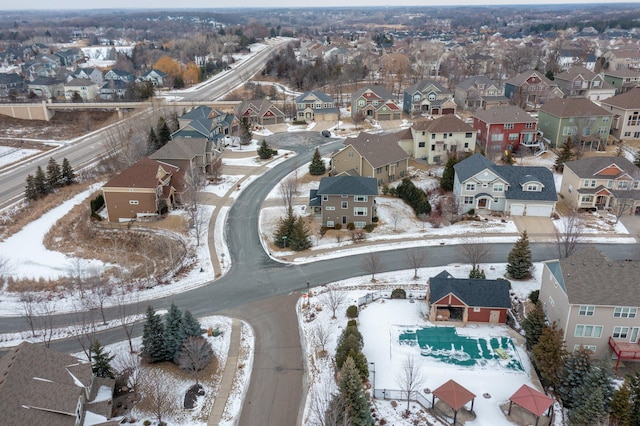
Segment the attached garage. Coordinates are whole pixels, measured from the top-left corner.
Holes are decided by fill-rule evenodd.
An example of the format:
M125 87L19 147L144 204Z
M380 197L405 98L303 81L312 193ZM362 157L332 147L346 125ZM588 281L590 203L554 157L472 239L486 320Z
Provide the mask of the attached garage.
M522 216L524 213L524 205L522 204L513 204L515 205L511 205L511 207L510 214L513 216Z
M526 212L527 216L544 217L550 217L554 208L550 205L527 205Z

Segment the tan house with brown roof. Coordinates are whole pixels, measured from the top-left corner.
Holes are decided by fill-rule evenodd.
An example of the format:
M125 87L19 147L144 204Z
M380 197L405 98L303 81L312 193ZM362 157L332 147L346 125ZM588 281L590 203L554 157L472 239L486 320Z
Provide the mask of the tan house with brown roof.
M601 107L614 115L610 133L619 140L640 139L640 88L635 88L626 92L607 99L601 102Z
M138 218L159 215L181 203L181 195L184 191L184 172L177 167L173 165L148 158L143 158L107 182L102 188L109 222L124 222L133 221Z
M362 132L355 138L347 138L344 142L345 148L332 155L330 175L334 176L342 174L374 178L381 184L405 177L407 175L409 155L399 146L399 141L411 139L411 131L408 129L403 131L389 134L381 134L375 135Z
M253 124L258 124L263 126L284 123L285 121L285 114L270 101L265 99L257 100L241 101L235 108L235 116L242 120L247 120L248 123Z
M184 171L189 171L193 169L200 169L205 175L211 173L212 165L221 157L221 152L215 148L212 141L204 138L194 138L178 137L169 141L159 149L149 156L149 158L173 165Z
M115 380L93 377L90 363L83 363L73 356L61 353L37 344L24 342L0 358L0 423L4 426L39 425L54 426L78 426L82 425L117 426L122 418L112 418L112 398Z
M411 157L426 160L428 164L442 164L452 155L456 155L459 153L473 153L475 149L477 133L474 128L454 115L445 115L432 120L422 120L414 122L411 128L412 140L403 140L398 143Z

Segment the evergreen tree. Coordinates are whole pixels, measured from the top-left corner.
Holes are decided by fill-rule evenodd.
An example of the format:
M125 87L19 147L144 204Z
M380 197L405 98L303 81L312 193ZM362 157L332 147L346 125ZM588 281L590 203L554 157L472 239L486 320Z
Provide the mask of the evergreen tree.
M632 422L632 394L630 384L630 378L627 377L622 385L618 390L614 392L609 408L609 412L612 423L621 426L631 426L635 423Z
M147 140L147 149L149 154L151 154L158 150L160 146L159 145L159 141L157 136L153 128L151 127L149 131L149 134Z
M564 364L560 387L558 387L558 393L565 407L572 408L574 400L574 391L584 384L585 379L591 368L592 356L592 352L581 345L580 348L571 353L567 356Z
M164 118L160 117L158 120L156 134L157 132L158 148L164 146L171 138L171 133L169 128Z
M351 351L349 355L354 361L357 370L358 370L360 378L363 381L367 380L369 376L368 361L366 357L363 352L357 352Z
M440 180L440 187L447 191L452 191L454 186L454 181L455 173L454 166L462 160L456 156L452 156L448 158L448 159L445 165L442 176Z
M240 145L246 145L250 144L253 136L251 130L251 126L247 118L246 117L240 120L240 136L239 134L240 139Z
M175 360L186 337L184 330L183 323L182 312L173 302L165 318L164 335L164 343L165 359L171 361Z
M142 349L142 353L147 359L151 363L162 361L166 359L164 348L164 326L159 315L158 316L152 306L148 306L146 314L146 320L143 328Z
M630 376L629 383L631 391L631 422L634 426L640 424L640 371L637 371L634 375Z
M46 179L48 187L52 189L61 186L62 182L62 173L60 165L56 161L52 156L47 164L46 171Z
M272 158L275 152L274 151L268 144L265 139L263 139L258 149L257 148L257 153L260 159L268 159Z
M356 354L361 352L363 345L363 338L356 325L351 326L347 326L342 333L338 341L336 348L336 353L335 360L337 369L341 369L344 363L352 352Z
M311 241L309 237L309 232L303 218L297 216L292 211L288 211L287 215L279 220L278 226L274 235L274 242L278 247L285 248L285 246L292 249L292 250L299 251L305 250L311 246Z
M532 257L527 231L525 230L518 241L514 245L508 256L507 272L509 276L515 279L524 279L529 277L533 266Z
M35 184L35 180L33 176L34 175L29 174L26 179L25 196L27 200L35 200L39 198L39 195L36 189Z
M203 331L201 325L197 320L191 313L189 310L184 312L183 321L183 327L184 333L186 337L194 337L202 335Z
M326 173L326 167L324 162L319 152L319 148L316 148L311 162L309 166L309 174L316 176L322 175Z
M569 413L569 417L571 424L601 424L606 418L614 391L612 380L612 376L609 365L604 362L600 362L592 367L585 377L582 384L573 391L573 407Z
M339 387L340 393L345 403L345 415L347 418L345 424L357 426L369 426L374 424L372 419L368 401L364 388L354 361L352 358L348 358L340 371L340 380Z
M92 356L92 372L98 377L115 379L115 374L111 365L112 360L115 358L115 355L111 355L107 352L106 352L104 347L100 345L99 341L97 339L91 348Z
M525 332L525 336L527 341L528 347L532 348L536 346L543 331L546 326L546 317L542 305L539 300L535 304L533 309L528 312L527 316L523 319L521 324Z
M472 279L486 279L486 275L483 269L482 269L478 266L473 266L472 269L469 274L469 278Z
M564 165L566 162L571 161L574 157L573 148L573 144L571 136L569 136L566 141L562 146L557 156L554 166L555 170L559 172L563 172Z
M635 154L634 160L634 164L639 167L640 167L640 149L638 149Z
M70 164L69 160L65 157L63 160L62 167L62 179L63 185L67 186L70 185L75 182L75 180L76 176L74 171Z
M562 329L558 328L554 321L551 326L546 326L538 342L533 348L533 359L540 373L546 388L553 388L554 393L557 394L557 390L560 383L560 379L566 355L566 351L564 346Z
M45 196L50 192L45 173L40 165L39 167L38 165L34 179L34 186L35 190L39 197Z
M408 178L403 178L401 183L396 187L396 195L403 199L406 202L413 208L416 215L427 214L427 215L431 213L431 206L429 202L428 197L424 190L415 186L415 184Z

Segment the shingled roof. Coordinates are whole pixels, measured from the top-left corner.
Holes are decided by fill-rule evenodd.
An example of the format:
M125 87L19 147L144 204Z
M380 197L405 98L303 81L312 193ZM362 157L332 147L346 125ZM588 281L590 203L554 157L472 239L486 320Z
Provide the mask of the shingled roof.
M417 131L425 131L429 133L457 132L475 132L475 129L471 126L452 114L446 114L434 120L422 120L414 122L412 128Z
M429 282L430 302L435 302L450 294L454 295L468 306L476 307L495 308L511 308L511 303L509 293L509 282L506 280L486 280L488 279L453 278L448 272L444 271L434 277L430 278Z
M510 106L503 106L492 108L485 110L480 110L473 113L473 116L485 123L493 124L500 123L534 123L536 120L524 110L516 106L508 105Z
M315 195L369 195L374 196L378 195L378 188L377 179L357 176L336 176L334 177L325 177L321 178L318 190Z
M640 109L640 88L634 88L626 92L601 101L601 103L605 105L609 105L623 109Z
M551 98L541 107L540 111L556 117L564 118L567 117L582 117L605 116L613 116L613 113L605 110L586 98Z
M626 173L635 179L640 179L640 169L635 164L623 157L611 156L606 156L602 157L589 157L578 160L570 161L565 163L565 167L569 168L573 172L580 178L590 178L595 176L600 171L614 165L624 171L616 175L610 176L613 179Z
M149 158L143 158L108 181L102 188L143 188L154 189L158 187L160 181L179 173L179 168L175 166Z
M412 138L410 128L399 132L377 135L362 132L355 138L348 138L342 143L346 146L350 145L375 168L381 167L390 164L407 159L409 156L398 144L398 140L408 139Z

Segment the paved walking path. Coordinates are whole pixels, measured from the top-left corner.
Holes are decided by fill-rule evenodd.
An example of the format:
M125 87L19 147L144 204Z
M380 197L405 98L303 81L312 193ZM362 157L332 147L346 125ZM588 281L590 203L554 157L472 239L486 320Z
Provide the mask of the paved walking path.
M216 426L220 423L231 392L236 374L239 354L240 354L241 328L241 321L233 317L229 350L221 381L208 420L208 426Z

